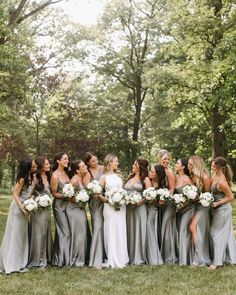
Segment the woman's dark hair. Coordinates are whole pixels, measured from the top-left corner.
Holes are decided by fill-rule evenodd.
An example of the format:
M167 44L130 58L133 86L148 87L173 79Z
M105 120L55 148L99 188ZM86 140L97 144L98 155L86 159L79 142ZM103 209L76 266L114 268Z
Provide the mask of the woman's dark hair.
M223 157L218 157L213 160L214 163L216 167L217 166L221 168L224 175L229 186L231 186L232 182L233 175L232 170L226 159Z
M63 156L63 155L67 155L68 154L64 152L60 152L56 154L54 158L53 164L53 168L52 171L54 171L58 168L58 164L57 160L61 160ZM64 170L67 174L69 177L69 168L67 167L65 167ZM69 167L69 164L68 165Z
M98 156L94 153L90 151L89 151L85 153L84 162L87 167L91 177L93 180L93 176L91 170L90 172L90 167L89 162L90 160L93 156L96 157Z
M154 168L157 176L158 184L158 189L161 188L167 188L166 175L165 169L162 165L158 164L154 165Z
M182 159L179 159L181 163L184 168L183 170L186 175L189 176L190 176L190 172L188 168L188 160L184 159L180 158Z
M42 169L44 165L47 158L42 156L38 156L35 160L35 161L37 165L36 177L38 181L35 188L36 191L43 191L45 187L42 178ZM51 173L51 171L47 171L46 174L48 182L50 183Z
M19 167L19 168L16 180L18 183L22 177L24 180L24 186L28 187L32 182L33 180L33 173L31 172L33 159L24 159L20 162Z
M79 170L80 168L79 166L82 161L80 160L75 160L77 161L73 161L71 164L71 169L69 175L71 179L76 173L76 170Z
M134 161L134 163L137 162L139 166L140 172L139 170L141 185L142 183L143 188L145 188L145 184L144 181L147 176L148 178L149 170L148 171L149 162L147 160L143 159L138 159ZM132 178L134 177L135 173L131 173L128 177L127 181Z

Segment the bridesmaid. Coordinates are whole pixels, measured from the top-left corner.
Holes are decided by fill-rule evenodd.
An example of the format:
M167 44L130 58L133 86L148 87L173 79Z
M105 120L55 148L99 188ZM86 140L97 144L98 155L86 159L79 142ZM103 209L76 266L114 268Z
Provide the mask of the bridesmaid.
M147 219L147 263L151 265L162 265L163 261L159 247L160 245L158 232L161 230L158 223L159 205L157 202L156 203L150 204L147 205L147 212L148 210ZM156 165L150 169L149 177L151 180L152 187L156 188L154 189L165 188L166 186L166 177L165 168L161 165Z
M129 205L127 206L126 211L127 235L129 262L132 265L140 265L146 263L146 236L147 214L147 209L143 199L137 206ZM151 186L151 182L148 176L148 161L143 159L137 159L134 163L132 167L132 172L129 176L127 181L124 186L124 189L131 193L136 192L142 194L143 190Z
M85 265L88 260L90 238L90 234L87 217L85 207L81 208L79 204L75 202L75 198L69 198L66 210L71 233L70 242L70 265L78 267ZM70 182L73 186L77 192L84 189L82 182L83 177L87 174L88 171L86 166L82 160L77 160L71 163L71 173L72 177Z
M52 249L52 244L51 221L51 212L50 207L44 209L36 211L31 217L30 226L30 249L28 267L37 267L44 268L51 263ZM34 194L36 194L36 197L41 194L46 194L50 196L50 164L48 159L44 157L38 156L35 161L37 165L36 180L36 184Z
M53 249L52 265L61 267L62 266L70 266L70 239L71 235L70 228L66 208L68 203L67 199L63 196L62 192L64 185L70 182L68 171L69 159L67 154L63 152L56 154L54 161L53 171L51 179L51 192L54 197L53 204L53 209L55 224L55 238L54 242Z
M100 195L100 198L104 203L105 201L103 213L104 219L104 242L107 262L103 264L104 267L121 268L125 267L128 264L129 260L127 248L127 241L126 218L126 206L124 205L121 206L119 211L116 211L112 206L108 204L108 200L107 197ZM123 182L120 176L120 173L118 169L118 159L115 155L109 154L104 158L104 173L100 180L100 185L106 189L114 188L121 191Z
M232 208L230 202L232 202L234 198L232 192L230 188L232 180L232 172L230 167L227 163L226 159L222 157L217 157L212 163L212 169L213 173L212 180L212 192L214 196L214 202L212 205L212 213L211 234L213 242L214 255L212 264L209 268L213 270L223 265L224 263L229 264L236 264L236 244L233 232L232 217Z
M175 206L171 204L164 204L161 211L162 212L161 221L161 253L164 263L172 264L177 263L178 259L177 238L176 214ZM170 156L169 152L166 150L159 150L159 161L161 165L165 168L166 176L167 187L170 193L174 193L175 183L175 177L173 172L171 168L169 168Z
M25 272L29 270L26 267L28 260L29 249L28 232L28 226L29 216L28 212L24 209L23 204L24 201L31 197L34 188L35 182L33 173L36 171L37 167L36 163L30 159L25 159L20 162L19 171L13 193L13 200L10 206L6 226L5 231L0 250L0 272L7 274L15 272Z
M211 263L210 252L210 207L203 207L199 202L195 206L195 212L194 216L190 225L190 229L192 237L193 246L192 255L192 266L203 266ZM201 157L197 156L191 156L188 162L188 167L190 172L190 176L193 184L198 188L199 193L204 192L209 192L211 189L211 181L206 168L204 161Z
M89 205L90 212L91 216L92 230L92 237L90 251L90 255L89 266L94 267L101 270L104 258L105 252L104 248L103 227L103 202L95 195L90 198ZM90 181L95 180L99 181L102 174L104 170L104 166L98 165L98 160L96 154L88 151L85 155L85 163L88 168L89 173L83 178L83 182L86 187Z
M191 233L189 227L194 214L195 208L194 203L190 203L186 205L186 206L179 210L180 221L179 234L179 265L189 265L190 263L191 237ZM187 185L191 185L192 182L189 176L190 174L188 168L188 161L184 159L178 159L175 165L176 179L175 189L175 193L179 194L183 193L183 188Z

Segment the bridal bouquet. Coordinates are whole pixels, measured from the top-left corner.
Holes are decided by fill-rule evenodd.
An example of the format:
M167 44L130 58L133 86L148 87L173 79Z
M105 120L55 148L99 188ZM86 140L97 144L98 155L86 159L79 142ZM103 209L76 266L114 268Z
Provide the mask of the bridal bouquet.
M176 206L177 211L186 205L187 201L187 200L186 196L182 194L176 194L178 193L174 194L171 196L173 204Z
M32 213L38 209L38 205L37 205L36 201L30 198L30 199L25 200L23 203L23 205L24 209L30 213Z
M75 193L74 188L72 185L73 184L68 183L66 184L65 184L62 190L62 193L64 197L69 198L73 197Z
M126 202L126 205L138 205L141 200L142 200L142 195L138 192L137 191L133 192L127 193L127 196L125 198Z
M38 207L44 209L50 207L52 203L52 200L48 194L41 194L35 198L35 202L37 203Z
M89 195L86 190L81 190L75 194L75 201L79 204L80 208L84 208L85 207L89 200Z
M156 200L157 196L157 192L154 187L151 187L147 188L147 189L143 191L143 196L145 200L147 203L151 203Z
M183 194L186 198L187 196L187 200L192 200L190 201L196 200L198 194L198 190L196 186L192 185L187 185L183 187Z
M201 193L199 198L199 202L203 207L207 207L211 205L214 201L214 198L212 194L213 193L207 192L203 193Z
M166 188L160 188L162 189L158 189L157 192L157 200L165 201L166 202L171 202L172 204L172 198L170 193L168 189Z
M127 192L128 191L121 189L122 190L118 190L114 188L108 188L105 193L105 195L108 199L108 203L112 206L113 206L116 211L119 211L121 206L122 205L126 204Z
M89 196L93 196L95 194L100 194L102 190L102 188L97 180L94 180L92 181L88 184L86 188L88 192Z

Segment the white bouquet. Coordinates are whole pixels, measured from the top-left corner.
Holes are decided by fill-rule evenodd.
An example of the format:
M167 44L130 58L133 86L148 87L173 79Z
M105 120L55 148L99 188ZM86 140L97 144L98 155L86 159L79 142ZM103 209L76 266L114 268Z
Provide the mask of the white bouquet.
M126 205L135 205L140 204L138 203L142 200L142 196L139 192L135 191L133 192L127 193L127 196L125 197L126 203Z
M30 199L25 200L23 203L23 205L24 209L30 213L32 213L38 209L38 205L37 205L36 201L30 198Z
M186 195L185 197L183 194L173 194L171 197L175 206L176 206L177 211L186 205L187 201Z
M113 206L116 211L119 211L121 206L126 204L127 192L128 191L121 189L122 190L118 190L114 188L107 188L105 195L108 199L108 203L112 206Z
M143 197L144 197L146 202L149 203L151 203L156 200L157 194L157 192L154 187L150 187L146 189L143 192Z
M172 198L170 193L168 189L166 188L160 188L162 189L158 189L157 192L157 199L163 201L168 202L166 201L172 202Z
M214 198L212 194L213 193L207 192L203 193L201 193L199 198L199 202L203 207L207 207L211 205L214 201Z
M89 200L89 195L86 190L83 189L76 193L75 197L75 201L79 204L81 208L84 208L88 202Z
M35 200L39 208L46 208L51 206L52 202L52 200L48 194L41 194L35 198Z
M94 180L92 181L88 184L86 188L88 192L89 196L93 196L95 194L100 194L102 190L102 188L97 180Z
M183 195L187 197L188 200L194 200L196 199L198 194L198 190L196 186L192 185L187 185L183 187Z
M69 198L73 197L75 193L74 188L71 183L66 183L68 184L65 184L62 190L62 192L63 196Z

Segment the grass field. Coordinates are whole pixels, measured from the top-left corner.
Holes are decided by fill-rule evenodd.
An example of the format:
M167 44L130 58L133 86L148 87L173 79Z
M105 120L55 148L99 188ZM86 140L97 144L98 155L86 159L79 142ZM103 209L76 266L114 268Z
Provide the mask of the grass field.
M44 271L35 269L27 273L7 275L0 275L0 295L15 294L69 295L118 294L124 295L127 294L143 295L150 294L171 294L182 295L186 294L195 295L217 295L236 294L236 266L226 266L215 271L211 271L206 267L192 269L188 267L172 266L165 265L156 267L146 266L130 266L124 269L113 270L109 269L97 270L86 267L80 268L61 268L49 267ZM11 197L1 197L0 198L0 240L4 232L9 205L11 201ZM236 229L236 200L233 205L234 229Z

